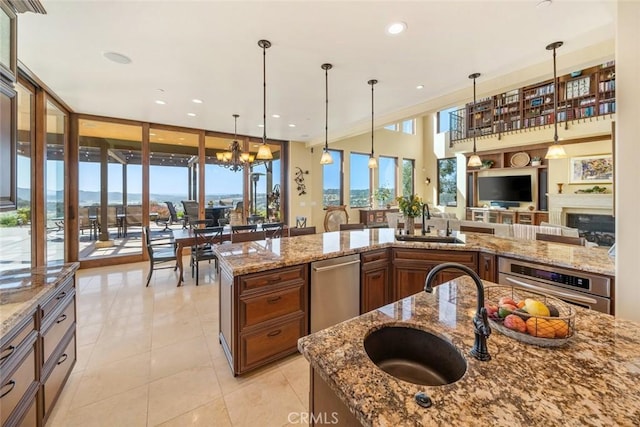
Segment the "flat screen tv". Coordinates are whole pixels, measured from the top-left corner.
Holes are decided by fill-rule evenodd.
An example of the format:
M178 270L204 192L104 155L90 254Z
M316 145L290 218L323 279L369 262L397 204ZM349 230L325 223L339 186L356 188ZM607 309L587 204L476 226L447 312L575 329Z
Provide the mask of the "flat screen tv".
M488 201L501 201L528 202L532 202L532 184L530 175L518 175L514 176L502 176L478 177L478 196L479 200Z

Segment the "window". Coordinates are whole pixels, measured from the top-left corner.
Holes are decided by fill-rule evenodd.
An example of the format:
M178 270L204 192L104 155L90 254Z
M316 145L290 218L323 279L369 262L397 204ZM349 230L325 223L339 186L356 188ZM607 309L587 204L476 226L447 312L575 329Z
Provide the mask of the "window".
M415 119L409 119L411 120L406 120L402 122L402 132L406 134L415 135Z
M403 159L402 168L402 196L407 197L411 195L415 194L415 160L411 159Z
M334 161L332 164L323 165L323 206L337 206L343 204L342 188L343 170L342 151L336 150L329 150L330 153Z
M457 183L456 179L457 175L457 169L456 158L447 158L443 159L438 159L438 205L451 206L457 206Z
M379 171L378 188L388 188L391 192L389 198L383 201L385 204L393 201L396 196L396 180L397 162L397 158L391 157L379 156Z
M350 153L350 185L349 194L351 207L368 207L370 203L370 184L369 179L370 175L370 171L368 167L369 154Z
M451 108L439 111L437 114L437 132L440 133L450 131L451 127L450 120L450 113L451 113L459 109L459 107L451 107Z
M392 131L398 131L398 123L394 123L386 126L383 128Z

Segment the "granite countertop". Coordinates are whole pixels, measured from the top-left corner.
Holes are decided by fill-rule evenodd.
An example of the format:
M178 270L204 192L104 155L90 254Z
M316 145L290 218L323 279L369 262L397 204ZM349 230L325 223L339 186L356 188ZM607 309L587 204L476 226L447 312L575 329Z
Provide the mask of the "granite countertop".
M233 276L244 274L358 253L385 247L454 250L470 250L510 257L601 274L615 276L615 261L607 254L607 248L591 248L579 246L492 236L494 235L470 233L464 234L454 232L465 244L432 243L400 241L395 240L395 229L384 228L329 232L318 234L253 242L220 245L216 248L222 268L227 269Z
M493 360L481 362L467 355L474 338L471 318L475 310L476 287L468 277L462 277L435 288L434 294L420 293L300 339L297 345L310 364L364 426L501 425L625 426L638 425L640 418L640 324L593 311L577 308L576 333L570 342L563 347L544 348L526 344L505 336L494 330L488 340L488 348ZM362 341L372 330L391 325L404 325L432 332L451 341L464 356L468 364L467 372L460 380L452 384L434 387L417 385L400 380L385 373L369 360ZM434 402L431 408L423 409L414 402L414 395L421 391L426 392Z
M79 263L69 263L53 266L8 270L0 272L0 336L4 336L10 329L33 311L41 300L51 293L79 268Z

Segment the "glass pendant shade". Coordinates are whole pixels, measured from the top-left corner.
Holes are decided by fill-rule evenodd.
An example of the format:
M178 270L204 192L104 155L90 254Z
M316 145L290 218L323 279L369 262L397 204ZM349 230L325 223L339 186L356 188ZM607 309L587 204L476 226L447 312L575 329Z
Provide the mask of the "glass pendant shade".
M223 161L224 159L224 154L226 153L222 152L216 152L216 157L218 161Z
M549 147L547 152L545 156L545 159L558 159L565 158L568 156L567 155L562 144L555 143L550 146Z
M333 159L331 155L327 149L325 148L323 151L323 153L320 162L321 165L331 164L333 163Z
M472 167L480 167L482 164L480 157L476 154L473 154L471 157L470 155L467 166Z
M273 159L273 155L269 146L265 143L263 143L259 148L256 157L258 159L265 160L269 160Z
M372 154L369 158L368 163L368 167L371 169L377 168L377 161L376 159Z

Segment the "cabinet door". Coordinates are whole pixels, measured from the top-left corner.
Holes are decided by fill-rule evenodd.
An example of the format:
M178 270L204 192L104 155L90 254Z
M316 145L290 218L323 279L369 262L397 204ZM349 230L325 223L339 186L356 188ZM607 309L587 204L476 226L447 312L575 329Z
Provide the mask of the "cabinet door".
M526 224L533 225L534 223L534 214L532 213L519 212L517 216L517 220L519 224Z
M514 224L515 222L516 213L514 212L501 212L500 215L500 221L498 222L505 224Z
M398 300L423 291L426 277L428 273L435 264L429 263L421 263L421 266L398 266L394 267L394 277L395 291L394 300Z
M535 214L535 225L539 225L543 222L548 222L548 213L545 213L539 212Z
M481 279L494 282L496 281L496 262L495 255L491 254L479 253L479 258L478 273Z
M361 279L361 314L376 309L388 303L388 293L389 271L388 266L384 266L368 271L363 271Z

